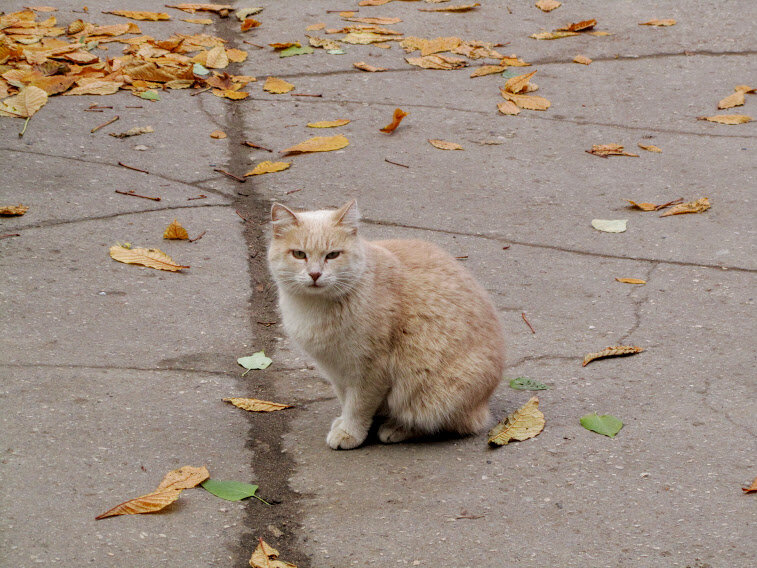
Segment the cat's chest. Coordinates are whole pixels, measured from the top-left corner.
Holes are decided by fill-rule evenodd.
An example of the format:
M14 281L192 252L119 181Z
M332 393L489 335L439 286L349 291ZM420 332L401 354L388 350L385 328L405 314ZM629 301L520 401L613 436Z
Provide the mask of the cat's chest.
M344 315L343 311L330 306L317 305L294 301L283 298L280 304L284 326L288 334L304 348L314 354L324 353L345 348L346 344L350 343L355 340L355 331L352 319Z

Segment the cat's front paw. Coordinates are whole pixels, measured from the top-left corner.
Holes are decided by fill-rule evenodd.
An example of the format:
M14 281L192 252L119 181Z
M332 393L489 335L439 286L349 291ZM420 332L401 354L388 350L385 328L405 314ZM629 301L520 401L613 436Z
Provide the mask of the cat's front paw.
M381 425L378 430L378 436L381 442L386 443L395 443L400 442L415 436L415 433L396 423L390 420Z
M327 436L327 444L333 449L345 449L343 450L353 449L361 445L367 436L367 431L360 433L355 429L351 431L342 418L338 417L332 424L331 429Z

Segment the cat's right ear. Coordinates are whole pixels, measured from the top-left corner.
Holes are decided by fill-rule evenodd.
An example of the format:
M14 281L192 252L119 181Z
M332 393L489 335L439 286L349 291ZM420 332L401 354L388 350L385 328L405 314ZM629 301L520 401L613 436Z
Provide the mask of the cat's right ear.
M271 210L271 218L274 237L281 237L291 227L299 225L299 220L294 212L279 203L274 203Z

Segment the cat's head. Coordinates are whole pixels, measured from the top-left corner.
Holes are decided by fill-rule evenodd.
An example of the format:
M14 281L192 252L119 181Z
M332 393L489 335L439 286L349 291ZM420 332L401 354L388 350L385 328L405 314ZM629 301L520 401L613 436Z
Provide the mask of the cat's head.
M292 294L335 297L343 295L352 290L365 270L365 252L358 234L359 213L354 199L337 210L326 210L295 212L276 202L271 211L272 233L268 256L271 272L279 287Z

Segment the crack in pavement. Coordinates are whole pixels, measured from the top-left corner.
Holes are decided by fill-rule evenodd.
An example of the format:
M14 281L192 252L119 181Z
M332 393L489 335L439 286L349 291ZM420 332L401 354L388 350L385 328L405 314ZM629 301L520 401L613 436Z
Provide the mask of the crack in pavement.
M204 369L177 367L145 367L106 365L70 364L40 363L7 363L0 365L0 368L18 368L22 369L31 368L73 369L112 370L127 371L150 372L170 372L193 373L198 373L231 376L236 377L235 373L221 371L214 369Z
M637 297L633 297L634 293L640 292L634 284L629 291L627 296L632 302L634 306L633 314L634 316L634 321L629 330L618 339L618 344L622 345L628 339L638 330L641 324L641 310L645 304L649 299L649 289L644 285L644 290ZM653 274L659 266L659 264L653 264L648 270L644 279L649 282Z
M749 273L755 273L757 270L744 267L693 262L679 261L629 256L605 253L598 253L590 251L540 243L513 240L500 235L473 233L406 224L385 220L361 218L361 223L380 226L386 226L402 228L484 239L507 244L534 248L551 250L585 256L610 259L627 260L657 264L726 270Z

